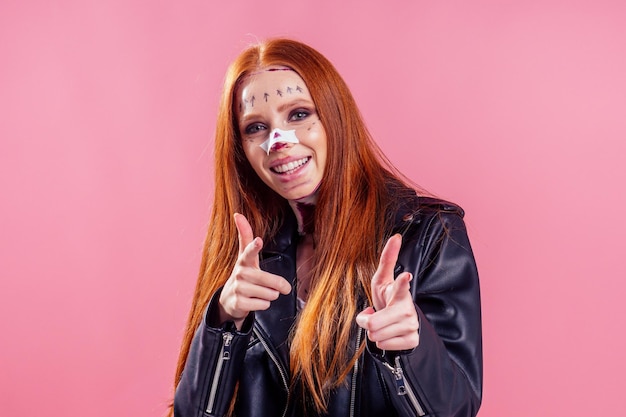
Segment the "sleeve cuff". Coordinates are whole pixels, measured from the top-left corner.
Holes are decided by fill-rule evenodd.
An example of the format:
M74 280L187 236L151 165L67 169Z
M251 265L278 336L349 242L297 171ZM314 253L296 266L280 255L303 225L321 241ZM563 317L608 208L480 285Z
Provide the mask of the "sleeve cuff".
M207 327L215 330L228 331L244 334L250 333L252 329L254 320L254 312L250 312L243 322L241 330L237 330L234 321L227 321L223 323L220 323L219 318L219 299L222 289L220 287L212 297L207 307L205 318L205 322Z

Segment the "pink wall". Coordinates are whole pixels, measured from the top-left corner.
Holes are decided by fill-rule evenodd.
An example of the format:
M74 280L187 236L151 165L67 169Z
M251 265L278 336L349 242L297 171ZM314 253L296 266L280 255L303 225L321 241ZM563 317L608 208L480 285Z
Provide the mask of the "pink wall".
M328 56L347 79L377 140L397 166L421 185L464 206L480 270L484 300L485 398L480 417L617 415L625 409L621 395L626 364L624 257L626 186L626 9L624 1L345 1L290 2L266 1L31 1L3 0L0 4L0 397L4 417L43 414L55 416L159 416L168 400L176 356L194 282L210 203L211 173L211 139L221 81L228 62L252 39L285 34L312 44Z

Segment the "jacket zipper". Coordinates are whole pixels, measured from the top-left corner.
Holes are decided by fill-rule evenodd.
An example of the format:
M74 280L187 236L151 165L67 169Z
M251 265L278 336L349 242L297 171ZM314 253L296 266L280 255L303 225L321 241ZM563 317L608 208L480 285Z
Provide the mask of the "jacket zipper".
M400 361L400 357L396 355L395 362L395 368L386 362L384 362L385 366L389 368L394 375L397 389L397 396L407 396L411 404L415 410L418 416L425 416L424 410L410 386L405 379L403 370Z
M277 368L281 377L282 382L285 389L287 393L287 401L281 417L285 417L286 413L288 409L290 394L289 388L287 380L287 374L281 365L276 357L270 349L268 343L256 329L253 330L255 334L264 347L270 358Z
M214 408L217 391L223 368L224 362L230 360L230 344L233 338L233 334L229 332L225 332L223 335L223 342L220 351L220 355L218 360L213 378L209 395L206 411L207 414L211 414Z
M354 368L352 378L352 382L350 404L350 417L354 417L355 413L356 391L357 377L359 369L359 358L355 361ZM355 352L358 352L360 345L363 330L359 328L359 330L357 333L356 344L356 348Z

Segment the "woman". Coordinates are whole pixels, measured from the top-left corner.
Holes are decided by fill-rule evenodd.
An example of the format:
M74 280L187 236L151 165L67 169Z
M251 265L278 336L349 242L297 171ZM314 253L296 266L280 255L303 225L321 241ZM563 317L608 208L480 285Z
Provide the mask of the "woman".
M215 155L215 199L201 267L178 364L173 412L175 416L290 416L313 415L344 416L475 416L480 405L482 384L481 326L478 276L459 206L419 195L401 180L370 138L348 88L329 61L312 48L293 40L275 39L247 49L232 64L227 75L217 125Z

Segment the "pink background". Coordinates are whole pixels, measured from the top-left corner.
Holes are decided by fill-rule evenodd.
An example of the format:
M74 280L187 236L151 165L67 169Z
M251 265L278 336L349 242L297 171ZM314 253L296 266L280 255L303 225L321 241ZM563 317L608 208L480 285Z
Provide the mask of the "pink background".
M484 317L485 395L480 417L623 415L623 378L626 371L625 292L626 68L626 3L622 1L306 1L199 1L159 2L143 0L75 1L1 1L0 6L0 401L3 416L161 416L170 395L171 380L194 283L211 200L212 140L218 97L227 63L253 39L284 34L312 44L333 61L352 88L372 133L393 162L418 184L463 206L481 274Z

